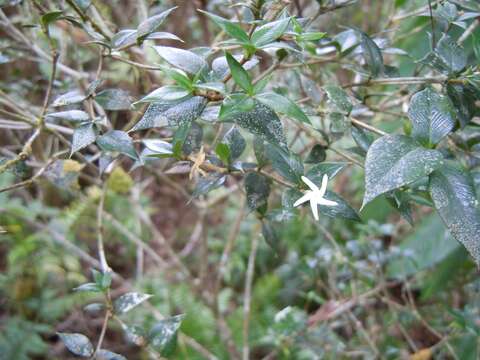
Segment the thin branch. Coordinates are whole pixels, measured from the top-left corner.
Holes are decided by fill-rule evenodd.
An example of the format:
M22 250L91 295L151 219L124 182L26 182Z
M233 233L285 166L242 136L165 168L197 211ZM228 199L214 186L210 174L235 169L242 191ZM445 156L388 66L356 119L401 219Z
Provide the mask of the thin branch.
M244 318L242 335L243 333L243 337L242 360L250 360L249 332L251 311L251 304L252 286L254 274L255 262L256 255L258 246L258 240L259 236L253 236L251 245L251 249L248 261L245 284L244 298L243 309L243 316Z

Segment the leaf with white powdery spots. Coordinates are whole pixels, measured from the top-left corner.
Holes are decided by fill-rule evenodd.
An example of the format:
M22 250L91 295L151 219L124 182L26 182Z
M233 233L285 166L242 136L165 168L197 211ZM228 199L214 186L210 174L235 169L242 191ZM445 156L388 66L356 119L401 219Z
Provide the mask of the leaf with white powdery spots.
M228 122L234 122L251 133L258 136L264 140L270 143L281 147L286 148L286 139L283 130L282 124L275 112L268 107L260 103L256 103L253 109L243 112L237 112L230 116L228 116L221 121Z
M439 151L426 149L413 139L402 135L387 135L376 140L370 147L366 156L365 169L365 174L366 188L362 208L373 199L382 194L409 184L428 175L438 168L443 164L443 156Z
M75 129L72 137L71 154L89 145L94 142L96 138L96 134L94 124L90 123L85 124L81 125Z
M412 123L412 136L424 145L435 145L447 135L451 132L455 125L455 112L452 104L449 98L439 94L431 88L427 88L419 92L414 95L411 100L408 115Z
M136 160L138 157L135 149L132 140L128 134L122 131L118 130L111 130L103 135L97 139L97 143L102 150L107 151L113 151L122 153Z
M206 62L203 58L196 54L190 51L176 48L172 47L162 46L153 46L159 56L161 57L171 65L191 74L196 74L203 69L206 69L208 66Z
M84 357L89 357L93 355L94 349L92 344L88 338L85 335L77 333L58 333L58 335L62 341L69 351L76 355Z
M173 353L175 349L177 340L177 335L182 321L185 315L178 315L173 317L161 320L153 326L148 335L149 343L151 347L162 355L162 356L167 357Z
M134 292L130 292L121 296L115 300L114 305L114 309L116 314L121 314L125 313L129 311L143 302L152 297L152 295Z
M436 209L449 230L452 236L464 246L479 266L480 263L480 210L478 200L476 196L474 184L472 179L468 172L461 168L459 164L449 161L445 165L433 172L430 176L429 190Z

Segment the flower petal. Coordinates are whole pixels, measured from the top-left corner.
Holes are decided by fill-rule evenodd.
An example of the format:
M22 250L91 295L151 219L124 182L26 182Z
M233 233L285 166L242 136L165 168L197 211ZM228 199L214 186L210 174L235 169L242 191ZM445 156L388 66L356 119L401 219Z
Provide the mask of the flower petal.
M313 216L317 222L319 219L318 208L316 199L314 198L313 197L310 201L310 205L312 212Z
M322 180L322 181L321 187L319 191L321 198L325 194L327 187L328 179L328 175L326 174L324 174Z
M312 196L312 192L310 191L308 191L294 203L293 206L296 207L310 200Z
M319 205L331 206L335 206L339 204L335 202L324 198L320 198L322 199L316 199Z
M301 178L304 183L313 191L318 191L318 188L311 180L304 176L301 177Z

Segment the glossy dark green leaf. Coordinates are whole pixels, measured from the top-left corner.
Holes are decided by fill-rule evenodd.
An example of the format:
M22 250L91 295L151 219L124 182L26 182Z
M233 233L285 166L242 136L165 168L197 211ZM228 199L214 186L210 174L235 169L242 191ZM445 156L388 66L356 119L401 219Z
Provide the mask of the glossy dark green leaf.
M445 165L433 172L430 176L429 190L436 209L453 237L465 247L477 264L480 264L480 214L479 203L477 199L474 185L471 176L457 163L449 160Z
M172 11L176 9L176 7L174 7L148 18L139 24L137 28L137 41L140 41L158 29L159 26L164 22L167 17Z
M63 11L59 10L55 10L44 14L44 15L41 16L41 21L43 25L43 26L48 27L49 24L61 18L63 14Z
M167 357L171 355L175 351L178 331L182 321L185 315L178 315L173 317L167 318L157 322L149 332L148 337L150 346L162 356Z
M130 110L131 100L129 93L127 91L120 89L105 89L97 94L95 97L95 101L106 110Z
M193 197L197 197L201 195L204 195L213 190L222 186L226 180L226 176L222 174L214 174L204 177L200 178L192 195Z
M198 55L190 51L182 49L172 47L162 46L153 46L159 56L173 66L191 74L195 74L199 73L203 69L207 69L208 65L204 59Z
M305 123L310 124L310 121L301 108L293 102L287 98L281 95L274 92L268 92L264 93L255 95L255 98L262 103L271 108L277 113L284 114L289 117L293 118L301 122Z
M131 292L124 294L118 298L114 302L114 310L116 314L123 314L129 311L143 302L149 299L152 295L135 292Z
M471 86L467 85L451 84L447 84L447 93L451 101L454 105L454 110L456 111L461 127L464 128L468 124L469 124L472 118L479 113L480 110L478 108L475 104L480 98L480 94Z
M253 87L251 78L247 71L241 65L231 54L227 52L225 54L228 65L233 78L236 84L240 86L247 94L252 95L253 93Z
M435 145L447 135L451 132L455 125L455 113L451 102L448 97L439 94L429 87L417 93L412 97L409 108L408 115L412 123L412 136L425 145Z
M306 173L306 177L312 181L317 184L321 184L323 175L327 175L329 179L333 178L348 165L347 163L337 162L322 162L311 167Z
M246 197L247 203L248 208L252 211L258 210L259 212L263 214L266 212L268 199L270 191L270 181L264 176L256 172L251 172L246 175L244 180L245 184Z
M249 43L250 41L248 34L237 24L231 21L211 13L204 11L198 10L207 16L226 33L231 37L243 43Z
M333 85L328 85L323 87L323 90L327 93L328 102L327 104L330 110L334 112L339 112L345 114L349 114L351 111L353 106L347 94L341 87Z
M228 147L229 151L229 159L228 164L239 158L244 151L246 147L246 142L244 138L239 131L236 126L232 126L225 134L221 142Z
M262 47L275 41L285 33L288 28L290 22L290 18L285 18L268 23L261 26L256 29L252 35L251 40L253 44L257 47Z
M301 184L301 176L303 175L304 171L303 165L299 156L290 152L286 149L270 144L266 144L266 154L267 158L271 161L273 169L283 177L294 184Z
M319 144L315 144L311 149L309 154L304 162L306 163L304 164L317 164L323 162L326 158L327 154L326 153L327 148L324 146Z
M95 142L96 136L96 132L93 123L87 123L82 125L81 125L75 129L72 137L71 154Z
M270 247L276 252L278 252L280 247L280 241L277 233L273 224L269 221L264 220L263 222L262 220L262 234L265 240Z
M351 129L352 138L353 138L355 142L362 151L365 155L373 141L373 138L367 133L363 130L355 126L352 126Z
M455 40L448 35L444 33L443 35L437 44L435 53L443 63L444 66L451 72L458 72L464 69L467 64L467 56L465 51L462 46L458 44Z
M103 151L110 151L119 152L129 156L134 159L137 159L137 154L133 144L132 140L128 134L122 131L118 130L112 130L97 138L96 142Z
M413 139L402 135L387 135L376 140L370 147L367 154L365 165L365 176L366 188L362 208L373 199L382 194L409 184L428 175L438 168L443 164L443 157L441 153L435 150L429 150L424 148Z
M89 120L90 116L86 112L79 110L67 110L69 111L64 111L46 114L47 121L49 119L59 119L67 121L76 122L83 122Z
M384 65L382 53L380 49L376 43L365 33L359 30L355 30L360 34L361 38L360 45L362 49L362 53L366 63L372 75L372 76L376 77L380 75L384 72Z
M88 338L85 335L77 333L57 333L60 338L69 351L76 355L83 357L89 357L93 355L94 349L92 344Z
M230 160L230 149L227 144L223 143L218 143L215 149L215 152L223 163L225 164L229 164Z
M223 119L224 122L233 122L255 135L272 144L283 147L286 147L286 139L283 130L282 124L275 112L268 107L257 102L252 109L248 111L235 113Z
M333 206L318 205L319 213L332 218L338 218L340 217L349 220L356 221L360 222L361 220L356 210L344 199L339 195L331 191L327 190L324 196L325 199L333 201L337 203L337 205Z

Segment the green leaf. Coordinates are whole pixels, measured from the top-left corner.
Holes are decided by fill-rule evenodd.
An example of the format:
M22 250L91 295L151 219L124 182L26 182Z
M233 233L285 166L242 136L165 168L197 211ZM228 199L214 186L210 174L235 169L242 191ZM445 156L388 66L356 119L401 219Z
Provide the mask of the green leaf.
M197 10L199 11L207 16L226 33L231 37L241 42L246 44L251 43L248 34L238 25L226 19L211 13L201 10Z
M82 122L86 121L90 119L89 115L85 112L80 110L68 110L70 111L65 111L47 114L46 116L47 120L51 118L54 119L59 119L74 122Z
M178 126L184 123L190 123L198 118L201 114L206 104L206 99L200 96L196 96L185 100L181 98L179 101L167 103L154 103L149 106L140 121L133 127L131 131L135 131L157 127L174 126Z
M162 356L165 357L169 357L175 351L177 340L177 336L179 328L184 317L184 315L177 315L157 322L149 332L148 337L150 346Z
M216 154L217 154L221 161L225 164L229 164L230 160L230 150L227 144L223 143L218 143L215 149Z
M253 108L247 111L241 112L237 112L222 119L223 122L233 122L255 135L272 144L282 147L286 147L286 139L283 130L282 124L275 112L268 107L260 103L255 103Z
M69 351L76 355L84 357L89 357L93 355L94 350L93 346L90 341L85 335L77 333L57 333L60 338Z
M427 88L413 95L410 103L408 115L412 123L412 136L423 144L428 146L436 144L452 131L455 125L455 113L451 102L448 97L439 94L431 88Z
M270 181L264 176L260 174L255 172L251 172L246 175L244 180L245 186L247 205L251 211L258 210L261 214L265 214L267 207L268 199L270 191Z
M115 49L126 47L130 46L136 43L137 35L137 31L133 29L126 29L120 31L113 36L111 40L111 46Z
M222 139L222 143L228 147L229 151L228 150L229 155L227 164L229 164L240 157L246 147L246 143L245 140L236 126L232 126L226 133Z
M198 74L201 70L209 68L206 61L198 55L192 52L187 50L164 46L153 46L158 55L166 61L173 66L182 70L190 74Z
M453 237L465 247L477 264L480 264L480 211L474 185L471 177L469 173L460 167L459 163L449 162L432 173L430 177L429 190L436 209Z
M97 94L95 97L95 101L106 110L130 110L131 100L129 93L127 91L120 89L105 89Z
M459 72L464 69L467 64L467 57L466 52L462 46L458 45L458 43L447 34L443 34L443 35L437 44L435 53L439 58L442 62L444 66L448 69L450 73L455 72Z
M223 101L218 115L219 115L220 120L227 119L240 113L245 112L251 111L254 107L255 103L254 99L242 93L235 93L228 96Z
M351 134L353 139L358 146L361 150L363 155L365 155L373 141L373 138L363 130L358 127L352 125L351 130Z
M451 101L454 105L455 110L461 126L463 128L470 123L471 120L479 111L475 104L478 99L480 98L480 94L471 86L467 85L466 86L458 84L447 84L447 93Z
M316 41L320 40L326 36L327 34L323 32L306 32L308 33L304 33L297 35L297 39L301 41Z
M308 118L298 105L293 102L287 98L279 94L272 92L268 92L264 93L255 95L255 98L262 103L271 108L275 111L281 114L284 114L299 121L304 123L311 124L310 120Z
M85 292L101 292L102 290L96 283L90 282L89 283L85 283L73 289L74 291Z
M96 137L96 133L95 131L94 124L90 123L85 124L81 125L75 129L72 137L71 154L91 144L95 141Z
M121 324L122 328L125 333L125 337L128 342L136 345L140 347L146 346L147 342L147 337L146 332L142 327L134 325L132 326L127 325L122 322Z
M179 100L184 98L189 95L189 91L185 90L183 87L174 85L166 85L155 90L145 96L141 99L134 103L134 105L140 103L146 103L159 102L164 103L175 102Z
M110 272L101 272L95 269L92 269L92 274L95 282L100 289L104 291L108 289L111 285L112 277Z
M127 360L125 357L119 354L112 352L108 350L103 349L99 349L96 353L95 360Z
M376 140L370 147L367 154L365 165L365 176L366 188L362 208L373 199L380 195L409 184L428 175L438 168L443 164L443 157L441 153L435 150L429 150L424 148L414 140L406 136L400 135L387 135Z
M222 186L226 180L226 176L222 174L213 174L202 178L200 178L194 191L192 195L193 197L197 197L201 195L204 195L213 190Z
M328 85L323 87L323 89L326 93L328 98L328 106L330 110L334 112L339 112L348 115L351 111L353 106L347 94L341 87L333 85Z
M170 157L173 155L173 151L172 144L162 140L156 139L145 139L142 141L144 144L152 153L147 156L151 157Z
M326 155L327 157L326 151L328 148L322 145L318 144L317 145L316 143L310 151L310 152L305 161L305 164L317 164L322 162L326 159Z
M124 294L114 301L114 310L116 314L123 314L129 311L143 302L152 297L152 295L134 292L130 292L125 294Z
M258 166L261 167L265 166L269 161L269 160L266 155L265 142L261 137L255 136L254 138L253 145L254 153L257 160Z
M270 144L266 144L266 155L271 162L274 170L287 180L295 184L301 184L301 177L304 173L303 165L299 156L290 152L286 149Z
M238 85L249 95L253 95L253 87L250 75L248 73L242 66L231 54L227 52L225 54L230 71L235 82Z
M157 30L158 28L165 20L170 13L178 7L173 7L154 16L148 18L139 24L137 28L137 41L141 41L150 34Z
M267 243L274 251L278 253L280 248L280 243L279 238L275 229L274 225L269 221L264 220L263 222L262 220L262 234L264 238Z
M74 90L60 96L56 98L52 104L53 107L56 107L69 105L77 103L79 103L85 100L85 95L83 94L78 90Z
M199 151L202 145L203 133L203 129L198 123L194 121L190 123L190 127L187 135L184 141L182 146L182 150L183 154L188 155L195 152Z
M362 53L366 63L372 75L372 76L376 77L380 75L384 72L384 65L382 53L380 49L377 45L367 34L362 31L355 29L356 32L360 34L361 38L360 44L362 49Z
M311 167L306 173L306 177L312 181L317 184L321 184L323 175L327 175L329 179L333 178L348 165L347 163L335 162L322 162Z
M96 142L100 148L104 151L113 151L122 153L136 160L138 157L135 149L132 140L128 134L122 131L118 130L111 130L98 138Z
M225 56L215 58L212 62L212 68L214 77L220 80L222 80L230 74L230 69L227 60ZM257 65L260 61L255 57L253 57L241 66L247 71L251 69ZM239 62L243 58L243 54L233 55L233 57Z
M403 254L394 260L387 266L387 274L389 277L402 278L415 274L420 271L430 268L434 266L442 261L459 247L458 243L446 233L440 218L435 213L425 218L415 227L414 231L399 244L399 248Z
M288 18L283 19L268 23L257 28L252 35L251 40L253 44L257 47L262 47L275 41L285 33L288 28L291 19Z
M63 14L63 11L61 10L53 10L55 11L48 12L41 16L41 22L44 27L48 27L49 24L61 18Z

